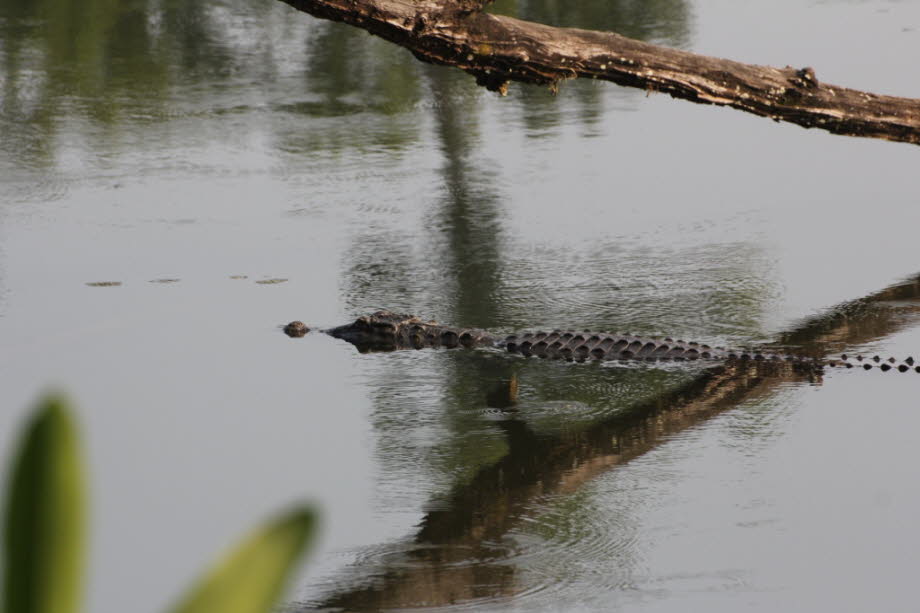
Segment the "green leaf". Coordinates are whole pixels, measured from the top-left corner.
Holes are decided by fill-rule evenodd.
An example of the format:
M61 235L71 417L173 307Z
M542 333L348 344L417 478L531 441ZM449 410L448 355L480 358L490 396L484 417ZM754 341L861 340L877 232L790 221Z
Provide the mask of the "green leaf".
M278 518L259 529L201 579L173 613L269 613L279 600L301 554L315 533L316 515L312 508L300 507Z
M75 425L66 401L59 396L49 396L42 401L25 429L12 465L7 488L3 551L4 555L4 580L2 610L6 613L74 613L81 608L83 572L85 500L82 455Z

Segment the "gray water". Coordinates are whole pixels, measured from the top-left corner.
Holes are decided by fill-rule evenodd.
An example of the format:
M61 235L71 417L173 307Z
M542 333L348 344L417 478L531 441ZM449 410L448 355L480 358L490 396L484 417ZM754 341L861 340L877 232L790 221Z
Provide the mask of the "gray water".
M556 97L543 88L513 86L505 99L481 90L461 72L420 64L410 54L354 29L319 21L276 2L170 0L127 3L3 0L0 19L0 453L6 458L20 421L43 389L62 388L76 401L92 470L92 567L87 611L162 611L217 553L261 520L296 500L313 500L323 509L322 537L289 598L291 610L411 608L507 610L652 611L914 611L920 562L917 374L829 370L822 378L720 378L704 369L584 365L521 359L488 352L430 351L365 354L322 334L289 340L278 327L293 319L328 327L381 307L496 331L559 326L670 335L722 344L779 343L810 352L920 353L917 150L914 146L844 138L602 83L567 82ZM603 2L498 2L493 10L547 23L614 30L655 42L755 63L815 67L819 80L885 93L919 98L920 4L909 2L611 1ZM502 408L493 400L513 378L520 385L517 405Z

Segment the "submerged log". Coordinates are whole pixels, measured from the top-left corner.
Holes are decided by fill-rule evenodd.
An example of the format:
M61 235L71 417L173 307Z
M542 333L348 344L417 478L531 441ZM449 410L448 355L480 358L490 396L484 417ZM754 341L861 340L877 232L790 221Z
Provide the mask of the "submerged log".
M812 67L780 68L748 64L651 44L612 33L550 26L482 12L483 3L475 0L281 0L295 8L315 16L356 26L407 49L422 61L457 67L475 76L478 84L504 94L510 81L546 85L555 90L560 81L576 78L602 79L622 85L660 92L698 103L731 107L761 116L844 135L868 137L920 144L920 101L859 91L821 82Z

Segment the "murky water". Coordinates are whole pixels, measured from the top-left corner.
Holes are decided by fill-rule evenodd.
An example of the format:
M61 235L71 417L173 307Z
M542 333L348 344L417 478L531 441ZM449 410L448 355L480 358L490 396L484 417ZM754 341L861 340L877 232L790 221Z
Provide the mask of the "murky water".
M331 326L380 307L496 330L565 326L671 335L723 344L776 342L815 352L920 353L916 275L920 272L917 149L906 145L847 139L599 83L567 82L555 98L543 89L514 86L506 99L478 90L464 74L420 64L411 55L353 29L318 21L272 2L78 2L6 0L0 10L0 445L4 458L18 422L42 388L62 386L78 401L93 472L93 544L89 611L161 611L220 549L266 515L297 499L313 499L323 507L324 537L291 596L292 610L385 608L687 611L914 610L920 500L916 481L919 375L834 370L818 380L729 376L700 369L583 365L522 359L490 352L432 351L365 354L326 336L287 339L277 327L293 319ZM499 2L494 9L547 23L609 29L670 45L757 63L813 65L823 81L920 98L914 61L920 51L920 5L902 2L609 2ZM515 407L496 401L512 378L520 389Z

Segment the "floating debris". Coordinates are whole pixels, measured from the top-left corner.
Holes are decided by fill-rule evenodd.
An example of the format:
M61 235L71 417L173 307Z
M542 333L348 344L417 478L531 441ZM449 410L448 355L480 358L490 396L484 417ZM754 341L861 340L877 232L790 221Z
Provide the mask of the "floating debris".
M248 279L248 275L232 275L228 278L236 280L244 279Z
M86 285L92 287L112 287L121 286L123 282L117 281L99 281L95 282L87 282Z
M177 278L162 278L160 279L154 279L149 281L150 283L167 284L172 283L176 283L181 280Z
M285 278L271 278L269 279L264 279L255 281L255 283L260 284L267 284L265 285L274 284L278 284L283 283L289 280Z

